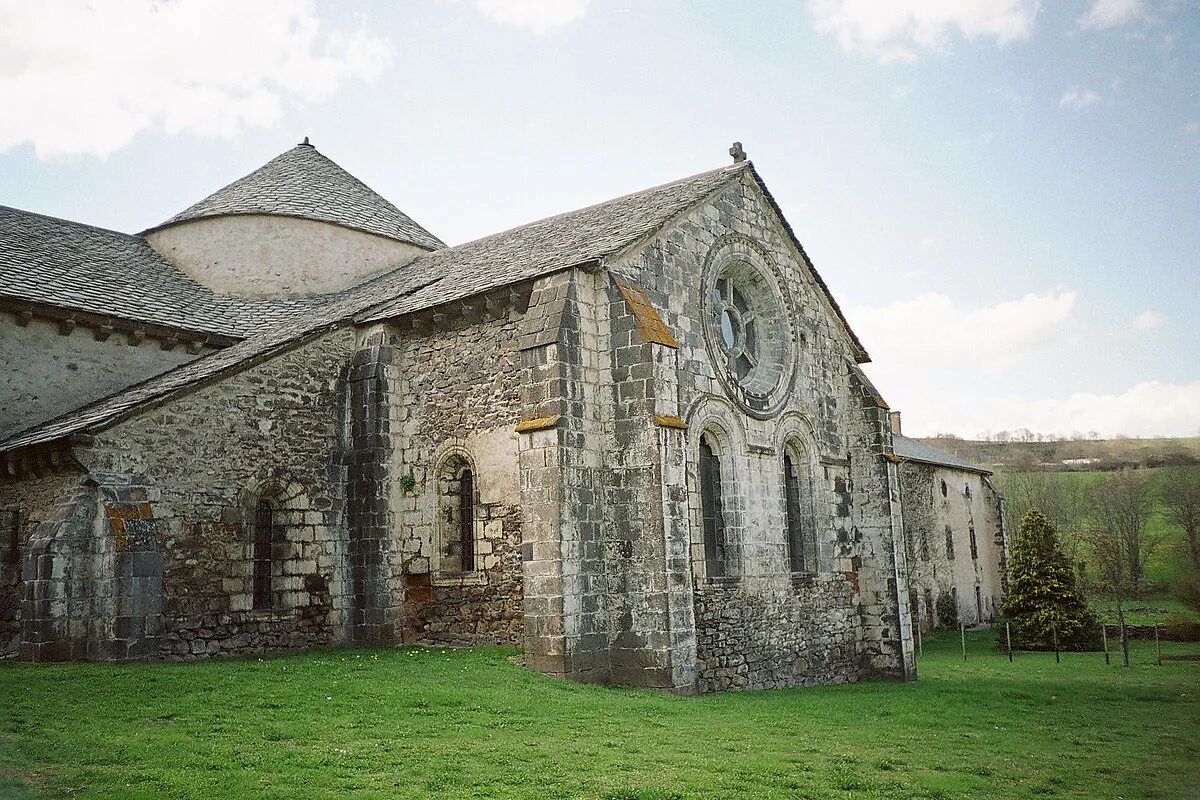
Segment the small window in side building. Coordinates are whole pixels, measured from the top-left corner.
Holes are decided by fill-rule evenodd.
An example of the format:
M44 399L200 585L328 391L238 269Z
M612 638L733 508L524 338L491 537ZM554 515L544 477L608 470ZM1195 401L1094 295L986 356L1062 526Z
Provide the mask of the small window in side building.
M971 488L969 483L964 483L964 494L967 500L971 500L972 496Z
M973 560L978 560L977 542L975 529L973 524L968 527L970 553Z
M946 481L942 480L940 483L941 494L946 498L948 494L948 489Z
M955 559L953 531L949 525L946 525L944 530L945 536L945 541L946 559Z
M253 609L258 610L270 610L274 604L272 588L273 556L273 546L275 538L274 510L269 500L260 499L256 506L255 514L253 546Z
M438 491L437 503L436 560L434 567L437 572L448 574L475 572L477 563L475 474L471 462L464 456L456 453L443 460L436 471Z
M983 618L982 602L981 593L981 589L979 585L975 586L976 617L976 623L982 622Z
M474 504L474 483L473 474L470 469L464 469L460 476L459 499L460 505L459 528L460 549L462 564L462 571L466 572L475 570Z

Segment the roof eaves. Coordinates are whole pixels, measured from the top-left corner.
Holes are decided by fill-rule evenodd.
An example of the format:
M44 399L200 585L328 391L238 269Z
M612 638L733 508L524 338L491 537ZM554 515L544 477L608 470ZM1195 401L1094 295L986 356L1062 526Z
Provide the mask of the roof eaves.
M954 469L967 472L972 472L988 476L994 474L992 470L987 469L981 466L971 464L968 462L960 462L942 461L911 456L906 456L898 455L901 461L918 463L950 469Z

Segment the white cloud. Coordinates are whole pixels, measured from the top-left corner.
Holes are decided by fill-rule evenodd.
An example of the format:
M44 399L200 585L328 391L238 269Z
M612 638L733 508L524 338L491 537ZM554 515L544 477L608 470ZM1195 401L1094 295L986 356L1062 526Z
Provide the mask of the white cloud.
M919 53L940 50L955 32L969 39L992 38L1000 45L1030 36L1041 0L887 0L810 0L809 11L819 32L835 36L844 49L870 55L884 62L914 60Z
M244 127L276 123L289 104L317 101L332 94L346 81L376 77L391 61L388 43L362 29L324 32L312 0L177 0L168 3L145 0L106 0L100 4L83 0L0 0L0 145L0 153L29 142L40 158L81 154L105 156L129 144L137 134L149 130L222 137L232 136Z
M1144 10L1144 0L1094 0L1089 10L1078 19L1078 26L1085 29L1105 29L1115 27L1127 23L1140 16Z
M944 294L929 293L880 308L860 307L848 310L849 321L870 352L878 373L909 376L915 373L942 373L957 359L969 359L972 366L992 371L1002 371L1024 360L1041 345L1053 341L1072 314L1077 295L1072 291L1053 291L1042 294L1028 294L1021 298L982 308L961 308Z
M1102 98L1099 94L1092 90L1073 87L1063 93L1059 103L1059 107L1075 111L1084 110L1099 104Z
M527 29L539 34L543 34L554 28L564 26L580 18L587 12L592 0L477 0L478 8L487 16L503 24L513 27Z
M1133 328L1139 330L1150 330L1160 327L1162 320L1161 316L1157 313L1151 310L1146 310L1135 317L1132 321Z

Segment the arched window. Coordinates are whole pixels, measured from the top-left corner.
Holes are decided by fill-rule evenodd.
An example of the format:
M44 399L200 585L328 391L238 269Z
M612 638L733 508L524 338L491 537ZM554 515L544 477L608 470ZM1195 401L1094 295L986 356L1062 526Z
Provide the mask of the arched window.
M704 549L707 575L711 577L726 575L726 553L725 526L722 505L723 491L720 458L710 444L707 435L701 435L699 453L700 494L704 540Z
M275 538L274 509L268 500L261 499L257 502L255 513L253 548L253 609L258 610L270 610L274 604L272 588L273 556L273 546Z
M782 463L785 521L786 528L785 533L789 569L793 572L815 573L819 571L819 560L813 475L806 448L799 439L791 439L784 446Z
M444 573L456 573L471 572L476 569L476 497L474 473L469 462L463 456L456 454L446 459L438 470L438 497L436 561L435 570Z
M475 566L474 507L474 485L473 474L470 469L464 469L459 477L459 503L460 507L459 522L459 542L461 557L461 571L473 571Z
M810 513L811 487L805 467L794 454L785 450L783 463L788 552L791 572L816 572L816 553L815 526Z

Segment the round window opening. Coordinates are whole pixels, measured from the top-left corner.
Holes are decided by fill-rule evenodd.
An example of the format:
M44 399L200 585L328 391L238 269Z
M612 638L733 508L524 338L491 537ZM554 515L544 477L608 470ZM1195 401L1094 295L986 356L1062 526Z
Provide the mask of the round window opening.
M710 349L721 380L730 394L747 410L758 416L766 416L780 407L791 385L792 343L791 328L776 284L767 270L748 257L731 254L728 258L716 260L716 268L709 273L709 288L706 294L706 328Z

